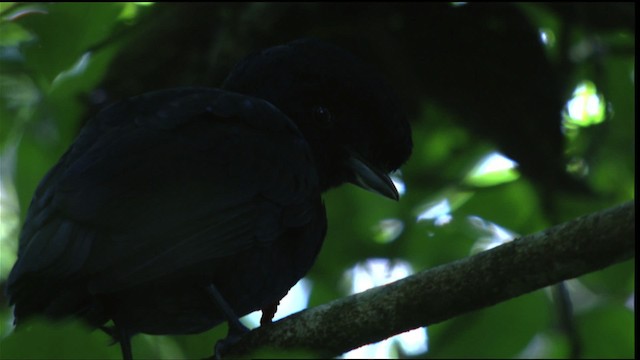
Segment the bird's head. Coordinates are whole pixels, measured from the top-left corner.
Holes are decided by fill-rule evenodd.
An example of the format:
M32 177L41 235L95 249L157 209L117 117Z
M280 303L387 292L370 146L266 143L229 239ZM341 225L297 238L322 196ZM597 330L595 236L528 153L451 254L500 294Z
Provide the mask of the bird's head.
M390 198L397 199L398 194L387 173L399 168L409 157L412 147L410 126L399 106L396 96L389 86L368 67L346 51L316 39L300 39L284 45L273 47L252 55L239 62L224 82L224 89L264 99L270 102L293 120L309 143L317 166L323 191L347 181Z

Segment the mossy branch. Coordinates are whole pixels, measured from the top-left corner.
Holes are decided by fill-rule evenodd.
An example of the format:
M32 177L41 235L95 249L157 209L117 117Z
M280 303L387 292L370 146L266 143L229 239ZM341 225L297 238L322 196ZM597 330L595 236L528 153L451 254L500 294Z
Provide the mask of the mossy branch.
M635 205L633 201L619 206L585 216L521 238L476 255L420 272L404 279L297 313L274 323L251 331L229 349L228 357L235 357L250 354L264 346L285 349L307 349L323 356L336 356L363 345L376 342L415 328L435 324L472 311L487 307L556 283L602 269L635 256Z

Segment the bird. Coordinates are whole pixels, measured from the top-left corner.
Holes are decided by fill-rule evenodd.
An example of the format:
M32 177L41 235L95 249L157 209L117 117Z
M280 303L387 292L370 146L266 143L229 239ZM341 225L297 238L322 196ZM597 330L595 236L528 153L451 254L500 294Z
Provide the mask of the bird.
M412 151L411 127L392 88L369 66L342 48L315 38L303 38L253 53L235 65L220 88L184 87L157 90L117 102L100 111L85 124L70 147L40 182L31 201L19 238L18 256L7 281L6 293L13 308L16 327L34 315L50 319L79 318L91 327L102 329L120 343L123 360L132 359L131 337L137 334L192 334L202 332L227 321L230 333L214 347L218 356L248 330L237 318L257 310L263 310L263 323L270 321L277 303L310 270L322 245L328 227L322 193L348 182L396 201L400 197L389 175L407 161Z

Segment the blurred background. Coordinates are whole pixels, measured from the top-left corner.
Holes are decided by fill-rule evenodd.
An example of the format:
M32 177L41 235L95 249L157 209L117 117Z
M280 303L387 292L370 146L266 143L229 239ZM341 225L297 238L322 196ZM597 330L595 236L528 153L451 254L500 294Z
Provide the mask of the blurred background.
M124 98L157 89L190 85L218 87L235 62L252 52L301 37L316 37L342 46L376 68L398 93L413 127L414 152L408 163L393 176L402 196L397 204L347 184L324 195L329 221L328 236L315 266L281 303L277 318L494 247L516 238L635 198L635 7L634 3L438 4L374 3L370 4L172 3L5 3L0 3L0 287L14 262L20 226L38 182L72 142L84 122L104 106ZM344 358L485 357L530 358L635 358L634 329L635 259L549 288L343 354ZM36 320L14 333L6 297L0 293L0 358L119 359L119 346L109 346L108 336L75 322L52 324ZM226 334L226 324L205 333L189 336L135 336L133 345L135 358L203 358L211 355L215 341ZM303 352L273 353L266 351L259 356L294 357L313 355ZM259 313L244 318L249 327L258 326Z

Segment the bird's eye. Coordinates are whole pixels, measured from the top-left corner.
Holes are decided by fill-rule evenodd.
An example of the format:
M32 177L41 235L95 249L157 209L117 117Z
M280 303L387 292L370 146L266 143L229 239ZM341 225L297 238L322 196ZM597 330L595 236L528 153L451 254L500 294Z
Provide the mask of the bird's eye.
M327 124L331 124L332 120L332 115L328 108L327 108L323 106L315 106L313 109L313 116L316 121L322 123Z

